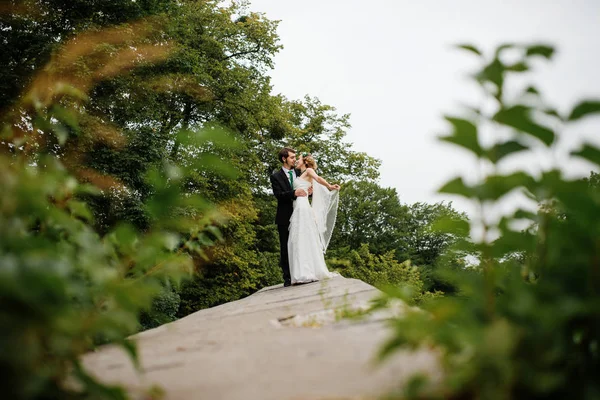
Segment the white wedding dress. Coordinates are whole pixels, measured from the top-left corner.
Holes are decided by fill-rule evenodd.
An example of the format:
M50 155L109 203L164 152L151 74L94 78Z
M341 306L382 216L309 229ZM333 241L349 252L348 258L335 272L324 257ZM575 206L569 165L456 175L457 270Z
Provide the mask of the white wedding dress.
M330 191L322 185L315 181L313 185L308 181L302 178L296 178L293 183L294 189L302 188L306 191L313 186L312 206L308 197L298 197L294 202L292 215L290 219L288 246L288 253L291 279L291 283L305 283L338 276L336 272L329 272L325 263L324 254L329 243L335 222L339 197L339 191Z

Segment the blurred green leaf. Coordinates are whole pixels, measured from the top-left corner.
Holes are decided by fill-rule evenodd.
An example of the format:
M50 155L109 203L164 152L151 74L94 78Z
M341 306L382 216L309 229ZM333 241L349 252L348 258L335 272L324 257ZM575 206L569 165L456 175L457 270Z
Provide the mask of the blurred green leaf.
M179 200L182 206L190 207L202 214L207 213L213 210L215 206L215 204L209 201L203 197L196 195L191 196L185 196L184 198L180 198Z
M508 175L492 175L488 176L478 190L480 198L484 200L497 200L514 190L518 188L528 188L536 180L524 172L516 172Z
M530 211L521 209L517 209L513 214L512 218L517 219L526 219L535 220L537 216L536 214Z
M129 356L137 371L141 370L141 366L138 353L136 344L133 340L129 339L125 339L119 343L121 346Z
M571 154L585 159L597 165L600 165L600 149L592 145L588 144L584 144L583 148L580 150L572 152Z
M511 65L507 65L506 68L507 71L518 72L525 72L529 70L529 66L524 62L521 61Z
M12 138L13 136L13 130L11 125L7 124L2 124L0 130L0 140L8 140Z
M493 242L491 249L492 249L492 255L497 258L501 258L513 252L526 250L530 251L534 248L536 241L536 236L524 231L515 231L508 229L502 231L501 236Z
M117 226L117 227L108 237L124 254L131 255L135 253L139 241L137 233L133 227L129 224L124 224L124 223Z
M538 89L536 87L532 86L528 86L526 90L525 89L525 93L535 94L536 95L540 95L540 93Z
M454 194L469 198L473 197L474 193L472 188L468 187L463 181L462 177L458 177L444 184L438 191L440 193Z
M385 360L389 358L392 354L400 348L402 348L406 345L410 343L406 338L399 334L396 334L390 339L385 342L383 346L380 347L378 355L379 360Z
M456 144L472 152L479 157L484 153L479 144L478 139L477 127L470 121L452 117L445 117L446 120L451 123L454 129L451 135L442 137L441 136L440 140Z
M451 233L459 236L466 237L469 235L470 227L469 221L459 218L455 218L449 215L447 216L443 216L434 222L432 226L432 230L447 233Z
M495 58L494 60L483 68L484 69L475 75L476 79L482 83L487 82L491 82L499 89L495 96L499 97L504 83L504 76L505 66L501 63L499 59Z
M35 127L43 131L48 133L52 132L53 128L53 124L46 118L43 116L38 114L34 117L32 122L33 122L34 127Z
M54 90L57 95L67 95L75 99L82 101L87 101L89 97L86 93L72 85L64 82L59 81L55 85Z
M460 44L455 46L457 47L457 48L465 50L475 54L479 56L482 56L482 52L473 45L467 44Z
M570 222L573 226L573 229L578 229L587 231L589 235L597 236L600 235L600 204L596 198L590 194L591 189L588 180L579 179L559 182L555 190L555 197L564 208L563 212L570 218Z
M404 395L408 399L417 399L422 397L420 394L425 390L430 382L430 377L424 373L422 374L418 374L411 376L411 377L405 386L404 391Z
M563 179L561 171L557 169L547 171L543 172L540 178L536 181L529 184L528 189L534 196L534 199L539 202L545 201L553 197L555 193L555 191L560 185Z
M220 241L224 241L224 237L220 229L216 226L211 225L206 228L206 230L209 232L218 240Z
M510 107L501 109L494 115L493 120L499 123L513 128L521 132L526 133L539 139L549 147L554 142L555 136L554 132L550 129L534 122L531 116L531 108L521 105L517 105Z
M544 114L555 117L561 120L562 122L563 118L559 113L558 111L552 108L546 108L542 110L541 110Z
M496 48L495 54L495 58L498 58L502 52L503 52L506 50L512 49L516 47L516 44L512 43L503 43Z
M77 189L76 187L75 193L81 195L88 195L97 196L102 194L102 191L97 187L93 185L89 184L78 184Z
M518 335L513 326L507 319L496 319L484 329L483 336L485 350L490 354L507 357L510 357L515 347L516 347Z
M223 159L218 155L203 153L198 156L194 161L193 166L197 169L201 171L209 171L217 174L225 178L232 179L236 179L239 175L239 171L228 161Z
M59 145L64 145L66 142L69 136L69 132L65 126L60 123L57 123L52 125L52 131L58 140Z
M548 45L542 44L535 44L537 45L528 46L526 49L526 55L529 56L534 56L538 55L550 60L555 52L554 47Z
M79 131L79 124L78 117L73 110L69 110L63 107L54 104L49 113L64 125L72 129L75 134Z
M528 147L518 142L518 141L511 140L506 142L496 144L486 151L486 155L488 159L494 163L498 163L502 159L510 155L524 150L528 150Z
M67 206L74 217L80 218L88 222L93 221L93 216L86 203L81 201L73 200L68 200Z
M576 105L571 112L568 118L569 121L573 121L578 120L586 116L596 114L600 114L600 100L585 100Z

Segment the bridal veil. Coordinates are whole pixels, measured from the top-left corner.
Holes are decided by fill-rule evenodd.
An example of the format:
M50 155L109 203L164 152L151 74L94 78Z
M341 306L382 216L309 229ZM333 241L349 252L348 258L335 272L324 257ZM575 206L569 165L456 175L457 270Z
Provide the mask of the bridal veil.
M339 191L337 190L330 191L324 186L314 180L313 183L312 206L321 242L323 254L325 253L331 238L333 231L335 225L339 200Z

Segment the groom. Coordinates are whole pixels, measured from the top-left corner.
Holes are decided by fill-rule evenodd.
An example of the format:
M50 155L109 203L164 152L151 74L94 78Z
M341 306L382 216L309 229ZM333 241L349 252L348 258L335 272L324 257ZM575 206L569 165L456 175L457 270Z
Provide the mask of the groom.
M289 223L293 210L293 201L298 197L303 197L308 195L304 189L293 189L293 181L298 177L295 171L296 159L296 154L295 150L285 147L279 151L279 160L282 164L282 168L274 172L270 177L273 192L277 200L276 222L278 229L280 244L280 265L283 273L284 287L291 286L291 279L289 266L288 251Z

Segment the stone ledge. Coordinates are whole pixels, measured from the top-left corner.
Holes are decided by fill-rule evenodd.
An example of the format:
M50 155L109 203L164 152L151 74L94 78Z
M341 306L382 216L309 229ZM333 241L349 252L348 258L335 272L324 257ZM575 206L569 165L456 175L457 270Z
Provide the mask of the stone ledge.
M246 298L197 312L175 322L135 335L134 339L138 342L142 373L136 372L124 352L113 346L107 346L84 357L84 363L101 381L123 384L136 398L151 385L158 384L165 390L165 400L208 399L272 400L291 399L354 399L375 398L405 381L414 372L426 373L435 380L439 379L439 369L433 351L400 352L383 364L376 366L374 356L382 342L389 334L384 321L390 314L371 315L367 320L356 322L336 318L336 311L344 307L350 310L364 309L370 300L379 294L378 290L359 280L337 277L326 281L284 288L280 285L262 289ZM314 325L302 324L312 318Z

